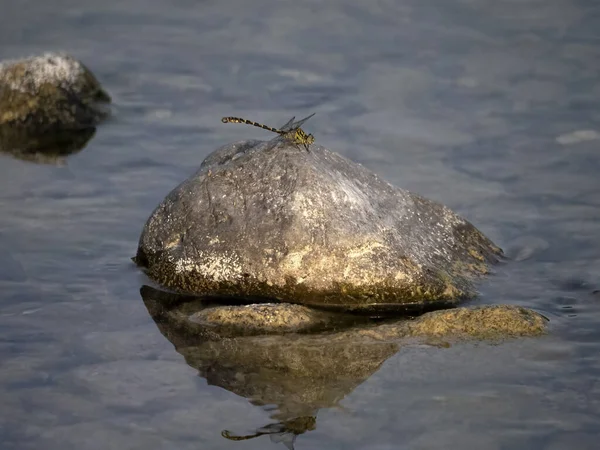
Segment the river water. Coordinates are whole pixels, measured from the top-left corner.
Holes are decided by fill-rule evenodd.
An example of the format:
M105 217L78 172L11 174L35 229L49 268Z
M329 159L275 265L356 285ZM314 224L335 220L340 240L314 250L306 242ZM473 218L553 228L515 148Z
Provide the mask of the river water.
M58 165L32 163L0 154L0 449L264 449L268 448L325 449L598 449L600 434L600 6L594 0L354 0L263 0L177 1L5 0L0 3L0 60L63 49L85 62L113 97L114 116L100 127L85 149ZM367 166L392 183L444 203L474 223L513 258L480 286L479 303L511 303L533 308L551 319L549 335L500 343L459 344L444 348L424 345L379 349L370 369L360 376L324 380L318 402L306 400L309 387L297 383L280 391L279 402L312 417L297 436L281 433L276 405L263 405L244 390L251 381L226 390L222 366L203 369L152 319L139 292L148 281L131 262L143 224L155 206L218 146L241 138L271 138L266 131L221 123L221 116L236 115L274 125L317 112L305 127L321 144ZM265 435L241 442L223 438L220 431L249 435L268 425ZM262 377L264 404L285 381L272 386Z

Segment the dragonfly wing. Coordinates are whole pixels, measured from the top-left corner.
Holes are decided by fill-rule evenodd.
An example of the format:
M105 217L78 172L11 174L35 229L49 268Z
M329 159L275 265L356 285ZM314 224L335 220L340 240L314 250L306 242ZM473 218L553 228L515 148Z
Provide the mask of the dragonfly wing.
M294 450L294 444L297 436L293 433L287 432L282 432L280 433L270 435L270 440L274 443L282 443L290 450Z
M296 129L301 127L303 124L304 123L313 116L316 114L314 113L292 124L292 129Z
M281 131L287 131L291 130L295 117L295 116L293 117L281 127L280 128Z

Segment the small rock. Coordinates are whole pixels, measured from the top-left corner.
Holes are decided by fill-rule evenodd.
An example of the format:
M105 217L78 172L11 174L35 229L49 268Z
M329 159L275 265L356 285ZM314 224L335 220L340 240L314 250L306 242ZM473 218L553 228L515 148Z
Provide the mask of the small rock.
M330 329L337 325L344 323L348 324L354 321L352 317L347 317L342 314L316 310L300 305L295 305L287 303L279 304L253 304L241 306L219 306L203 309L189 316L189 320L194 323L217 330L220 335L226 334L234 336L299 332L307 332Z
M520 306L506 305L492 305L467 308L459 308L430 312L408 323L406 335L413 336L446 337L452 336L459 337L467 337L473 339L486 339L503 338L519 336L535 336L545 333L548 320L538 313Z
M24 159L48 162L43 159L55 159L83 148L93 133L95 125L108 116L108 108L106 104L110 102L110 98L94 76L83 64L69 55L53 53L47 53L40 56L0 63L0 150Z

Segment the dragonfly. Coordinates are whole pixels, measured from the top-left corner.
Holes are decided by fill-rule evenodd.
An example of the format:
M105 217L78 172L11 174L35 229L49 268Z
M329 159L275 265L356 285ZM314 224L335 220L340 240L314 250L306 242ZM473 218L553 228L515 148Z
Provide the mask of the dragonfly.
M315 139L312 134L308 134L300 127L309 119L316 114L314 113L300 120L294 122L295 116L293 117L279 129L238 117L224 117L220 120L224 123L241 123L254 126L276 133L280 135L295 145L302 146L309 152L310 145L314 143Z

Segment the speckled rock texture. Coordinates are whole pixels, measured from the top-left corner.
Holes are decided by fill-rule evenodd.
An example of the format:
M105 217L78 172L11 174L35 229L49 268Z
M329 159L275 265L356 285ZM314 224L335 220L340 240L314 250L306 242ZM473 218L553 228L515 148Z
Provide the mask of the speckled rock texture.
M169 288L197 294L274 299L288 302L364 311L430 306L447 306L474 295L472 280L485 273L503 252L473 226L444 206L389 184L367 169L321 146L313 145L309 153L278 138L270 142L248 141L222 147L206 158L197 172L173 190L155 210L146 223L140 238L136 260L153 280Z
M69 55L57 53L48 53L20 60L0 62L0 150L25 159L43 162L82 149L93 132L94 126L108 116L109 96L91 72L80 62Z

